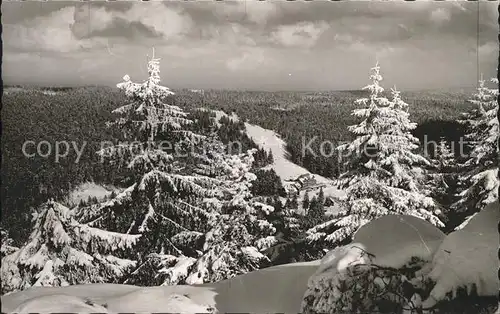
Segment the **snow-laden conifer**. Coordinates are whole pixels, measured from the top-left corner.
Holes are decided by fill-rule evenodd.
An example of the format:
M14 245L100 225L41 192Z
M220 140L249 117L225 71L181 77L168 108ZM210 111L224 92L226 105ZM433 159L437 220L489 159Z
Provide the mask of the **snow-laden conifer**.
M414 152L418 147L419 141L409 132L417 126L410 121L406 103L401 99L400 92L393 88L391 100L383 96L384 89L380 84L382 77L380 73L380 68L377 64L371 71L370 79L373 83L363 88L370 92L370 97L358 99L355 103L364 107L354 110L353 115L361 119L361 123L348 127L355 137L350 143L338 147L346 161L348 171L341 176L339 182L340 186L346 189L347 195L346 207L336 212L330 220L313 228L308 231L308 239L312 241L324 241L333 244L348 240L357 229L366 223L378 217L389 214L409 214L429 221L438 226L444 225L434 213L436 205L433 199L427 196L422 189L423 172L421 167L429 164L428 160Z
M275 243L274 233L277 231L267 218L274 208L253 200L250 191L251 184L255 177L250 171L253 161L253 150L243 154L231 155L220 153L214 153L217 158L206 159L204 170L208 169L221 183L218 191L222 194L217 198L206 198L202 207L215 213L212 219L205 226L207 231L202 232L182 231L170 239L182 253L177 255L151 254L147 259L125 283L144 284L148 282L165 285L184 284L198 284L217 281L233 277L269 265L269 259L261 252ZM211 143L216 145L215 141Z
M497 98L498 94L498 89L488 88L484 80L480 80L477 90L470 102L477 106L472 110L465 114L463 119L459 121L467 126L468 130L466 138L471 150L466 156L460 156L460 182L461 190L459 194L460 199L453 205L454 211L463 215L467 216L479 211L487 204L494 202L498 199L498 190L499 186L498 171L498 150L497 143L499 136L499 123L497 118L498 106ZM498 85L498 80L492 78L492 82Z
M114 110L120 117L110 125L122 129L128 141L105 148L99 153L113 161L119 160L133 171L135 182L128 195L119 196L103 205L93 218L87 215L86 220L102 228L133 234L149 234L141 238L143 254L160 253L179 255L183 253L171 240L178 232L202 232L206 231L208 221L213 218L213 214L200 206L203 198L214 197L218 181L208 177L187 171L190 155L205 138L191 131L190 126L193 121L188 118L188 114L179 107L167 104L168 99L173 93L169 88L160 85L160 59L153 57L148 63L149 76L144 83L135 83L126 75L123 82L117 85L130 98L130 103Z
M253 154L256 150L251 150L246 153L233 155L225 154L220 154L218 158L212 159L217 162L220 171L217 177L222 183L221 190L223 197L211 203L219 209L220 215L215 219L215 223L205 235L203 247L201 248L202 256L194 263L190 274L186 279L186 283L191 284L217 281L233 277L269 265L269 260L262 252L275 242L274 234L276 230L267 218L274 211L273 207L253 200L250 190L252 182L257 178L250 171L254 161Z
M432 164L428 172L428 180L426 186L430 194L439 205L445 217L447 218L446 225L450 226L454 224L453 219L454 214L451 208L452 203L457 200L455 195L458 175L457 174L457 165L454 151L452 151L453 146L448 143L445 138L441 138L437 144L433 153Z
M15 252L3 258L1 267L2 283L2 291L22 290L34 286L63 286L87 283L109 283L116 282L135 266L135 262L124 257L130 256L132 249L138 240L139 236L105 231L82 224L74 220L69 209L53 201L49 201L40 208L34 215L34 228L27 242Z

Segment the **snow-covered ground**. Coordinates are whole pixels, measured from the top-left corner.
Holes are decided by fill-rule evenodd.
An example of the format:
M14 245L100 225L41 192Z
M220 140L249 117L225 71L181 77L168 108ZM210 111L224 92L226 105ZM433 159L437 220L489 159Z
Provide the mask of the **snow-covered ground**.
M415 255L427 261L427 266L420 273L435 280L436 284L431 292L431 298L423 303L427 307L442 299L447 292L455 292L457 288L464 286L468 288L475 284L479 296L496 296L499 287L496 275L498 238L497 223L500 218L498 203L490 205L476 216L461 230L446 236L431 224L411 216L393 216L383 217L367 224L356 233L352 244L334 249L320 261L304 262L277 266L255 271L226 280L210 284L187 286L138 287L125 285L103 284L78 285L66 287L38 287L1 296L2 312L118 312L209 312L215 309L219 312L282 313L297 313L301 311L301 303L305 292L315 293L314 280L324 276L332 276L360 257L365 250L375 259L371 261L384 266L399 267Z
M69 193L67 202L69 206L78 205L81 200L87 201L89 197L96 197L99 201L104 199L111 194L113 190L118 193L119 191L111 187L105 187L91 182L87 182L80 185L73 190Z
M301 263L278 266L256 271L230 279L215 283L195 286L179 286L139 287L126 285L102 284L79 285L66 287L43 287L33 288L20 292L8 294L1 297L2 305L2 312L73 312L77 311L96 312L103 312L103 307L109 312L202 312L207 313L210 308L216 308L219 313L233 312L270 313L297 313L300 309L300 304L309 278L316 270L319 265L318 261Z

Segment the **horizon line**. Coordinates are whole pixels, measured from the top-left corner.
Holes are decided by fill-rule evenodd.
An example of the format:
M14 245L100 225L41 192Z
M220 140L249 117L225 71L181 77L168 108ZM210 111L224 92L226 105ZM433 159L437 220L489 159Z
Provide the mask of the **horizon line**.
M326 92L324 93L333 92L357 92L364 91L363 88L353 89L314 89L294 90L296 89L284 90L251 89L239 88L230 89L224 88L193 88L187 87L171 88L169 87L170 90L186 91L217 91L240 92L264 92L269 93L290 92L303 93L312 92L319 93ZM104 88L117 89L117 87L115 86L103 84L65 85L52 85L30 84L3 84L2 88L24 88L47 89L72 89L93 87L94 88ZM454 91L472 89L477 89L477 86L455 86L457 87L435 88L411 89L397 89L402 92L437 92ZM388 92L390 89L385 88L384 92Z

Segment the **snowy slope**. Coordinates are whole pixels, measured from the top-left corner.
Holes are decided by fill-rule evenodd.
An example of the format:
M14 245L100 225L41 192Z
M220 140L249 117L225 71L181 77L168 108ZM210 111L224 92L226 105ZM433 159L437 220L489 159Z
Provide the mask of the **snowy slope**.
M271 312L288 313L297 313L300 309L300 304L309 278L317 269L319 261L299 263L273 267L253 272L227 280L215 283L196 286L179 286L139 287L123 285L104 284L81 285L66 287L54 287L32 288L24 291L1 296L2 312L25 311L48 312L73 312L77 311L102 312L102 306L106 307L109 312L207 312L209 307L214 307L221 313L237 312L267 313Z
M356 243L330 251L321 261L288 264L263 269L215 283L191 286L176 286L142 287L108 284L81 285L65 287L39 287L1 296L2 312L104 312L103 308L110 312L209 312L214 308L220 312L281 313L298 313L301 309L302 298L310 283L309 291L315 293L315 278L331 273L333 265L338 272L342 260L344 265L356 260L359 254L350 254L349 247L354 248L359 246L374 255L372 261L388 266L399 266L408 261L408 257L419 256L428 261L429 271L422 270L422 275L432 278L437 282L431 294L432 299L424 302L426 306L430 305L443 298L446 292L455 290L461 286L470 287L475 282L480 295L496 295L499 287L496 272L498 262L496 254L498 243L497 222L500 217L499 207L496 203L482 211L464 229L446 236L433 226L412 216L390 216L375 220L361 228L353 237ZM431 255L435 256L429 262Z
M276 172L278 176L284 180L292 180L304 174L310 174L310 172L306 169L293 163L286 158L285 143L274 131L266 129L256 125L245 123L248 136L255 141L258 146L266 150L271 150L273 154L274 160L272 167ZM331 181L321 176L315 174L314 176L318 183L328 183Z
M311 174L308 170L288 160L287 156L288 154L285 149L285 143L276 132L261 127L253 124L245 123L247 134L259 147L264 149L267 151L271 150L274 158L274 162L271 167L281 179L283 181L293 180L304 174ZM336 188L333 184L333 181L329 179L316 174L312 174L319 185L323 185L324 195L336 198L341 198L345 197L345 192ZM228 116L227 114L221 111L215 111L217 121L223 116ZM318 189L311 191L310 196L316 195L319 191ZM230 118L236 121L238 118L233 112L230 117ZM306 192L301 192L299 199L300 202Z

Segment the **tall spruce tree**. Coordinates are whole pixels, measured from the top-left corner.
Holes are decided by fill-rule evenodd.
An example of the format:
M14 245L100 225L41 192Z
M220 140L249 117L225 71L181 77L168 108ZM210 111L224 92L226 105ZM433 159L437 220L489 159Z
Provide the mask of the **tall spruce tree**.
M129 188L129 196L119 196L105 204L96 212L98 217L90 217L87 213L87 219L97 226L131 234L148 234L142 238L140 248L144 254L155 252L169 253L178 255L183 253L171 240L178 232L193 232L193 237L199 232L207 231L208 222L213 218L213 213L205 210L199 206L204 198L214 196L218 181L207 176L185 172L191 151L203 141L204 137L189 130L192 122L181 108L165 103L173 93L166 87L160 85L160 60L154 56L148 63L149 76L144 83L133 83L127 74L123 82L116 85L129 97L131 102L113 111L120 116L108 125L120 128L129 142L111 145L98 152L104 157L123 163L132 171L134 184Z
M459 200L452 207L455 213L457 222L458 223L465 218L481 210L485 205L498 200L499 179L498 178L498 149L497 144L499 136L499 123L497 118L498 108L498 88L488 88L485 81L480 79L477 90L470 102L476 106L473 110L464 114L464 118L458 121L465 124L468 130L466 138L471 150L467 156L459 156L459 170L460 174L459 181L460 187ZM498 86L498 79L492 79L492 82Z
M347 159L347 172L342 175L339 181L340 188L346 188L347 196L347 206L333 215L332 219L309 230L307 238L311 241L325 241L329 243L341 243L349 240L353 233L366 223L381 216L389 214L404 214L413 215L429 221L438 226L444 225L434 213L436 205L433 199L425 195L422 188L423 172L420 167L430 164L427 159L413 152L418 148L419 141L409 132L417 126L410 121L407 109L408 105L401 99L399 91L393 88L391 101L382 95L384 90L380 85L382 78L378 64L371 70L370 79L373 83L363 88L370 92L369 98L358 99L355 103L365 108L353 110L353 115L364 120L348 129L356 136L352 142L337 147Z

